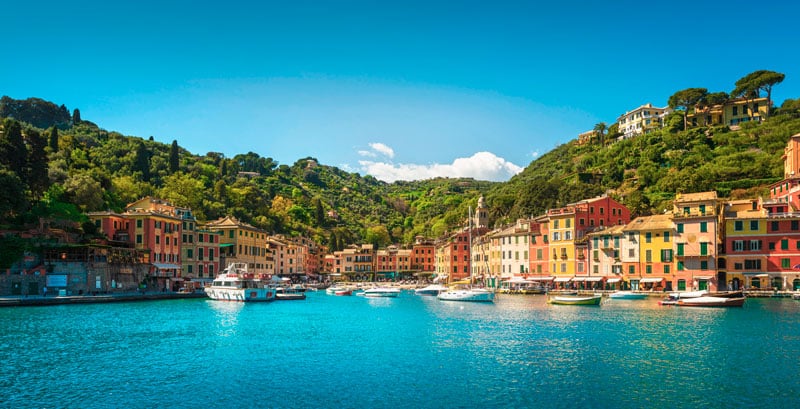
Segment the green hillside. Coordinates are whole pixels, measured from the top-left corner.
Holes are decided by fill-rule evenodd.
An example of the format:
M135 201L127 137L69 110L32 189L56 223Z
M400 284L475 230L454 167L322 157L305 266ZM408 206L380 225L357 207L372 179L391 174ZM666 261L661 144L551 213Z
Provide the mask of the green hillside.
M616 142L613 124L605 141L582 146L569 142L540 157L507 183L442 178L424 181L387 183L319 163L311 156L286 165L251 152L229 158L214 152L199 154L186 151L175 140L172 145L106 130L81 118L77 109L70 116L66 108L40 99L16 100L0 98L0 111L4 116L0 138L0 186L6 194L0 197L0 225L16 230L44 223L80 233L84 212L102 210L121 211L130 202L149 194L192 209L201 221L231 215L269 232L308 236L335 249L350 243L367 241L380 245L412 242L415 235L438 237L463 223L469 209L482 193L487 199L492 223L510 222L517 218L538 215L546 210L607 192L625 203L636 215L658 212L669 207L675 193L713 190L732 198L763 194L765 186L782 178L782 150L791 135L800 133L800 102L789 99L762 124L746 123L734 132L726 127L683 129L683 114L678 110L663 130ZM87 234L93 226L84 224Z

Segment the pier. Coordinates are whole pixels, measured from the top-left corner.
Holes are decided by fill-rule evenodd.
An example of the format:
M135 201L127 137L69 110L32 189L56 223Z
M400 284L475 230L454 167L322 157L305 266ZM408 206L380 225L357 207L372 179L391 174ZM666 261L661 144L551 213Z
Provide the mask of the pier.
M8 296L0 297L0 307L36 306L107 303L163 300L201 298L207 298L207 294L200 292L183 293L181 292L155 292L151 293L126 293L94 295L64 296Z

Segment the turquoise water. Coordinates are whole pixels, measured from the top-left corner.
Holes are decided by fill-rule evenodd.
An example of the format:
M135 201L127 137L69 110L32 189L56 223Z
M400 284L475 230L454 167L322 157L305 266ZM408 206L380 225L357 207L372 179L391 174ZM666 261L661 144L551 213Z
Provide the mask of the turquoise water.
M654 301L608 301L600 307L546 305L544 296L500 296L494 304L449 303L405 293L395 299L332 296L311 292L307 300L245 305L198 299L167 301L0 309L0 407L136 408L147 407L196 408L304 407L323 408L565 408L800 407L800 302L789 300L749 299L744 308L718 309L659 307Z

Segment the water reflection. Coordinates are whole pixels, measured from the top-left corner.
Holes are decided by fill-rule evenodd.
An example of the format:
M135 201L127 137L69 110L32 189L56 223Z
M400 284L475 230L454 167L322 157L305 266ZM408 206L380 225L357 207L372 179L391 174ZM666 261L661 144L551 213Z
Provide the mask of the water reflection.
M245 308L245 303L241 302L227 302L212 300L207 300L206 303L210 308L214 314L217 329L216 334L222 337L232 337L237 335L237 330L240 312Z

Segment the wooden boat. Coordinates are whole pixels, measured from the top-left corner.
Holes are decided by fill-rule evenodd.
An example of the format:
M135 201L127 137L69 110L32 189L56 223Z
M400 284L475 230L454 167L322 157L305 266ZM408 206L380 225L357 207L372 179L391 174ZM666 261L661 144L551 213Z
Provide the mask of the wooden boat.
M548 298L547 302L551 304L562 305L600 305L602 295L598 294L592 295L559 295Z
M643 293L635 293L631 291L617 291L609 294L609 298L615 299L628 300L639 300L647 298L647 294Z
M739 290L735 291L724 291L710 292L706 294L706 296L726 298L739 298L744 297L743 291L742 290Z
M352 289L346 288L342 288L335 291L334 290L334 295L339 296L351 296L352 294Z
M745 297L732 298L720 297L705 296L686 299L677 299L677 306L698 307L742 307L746 299Z

